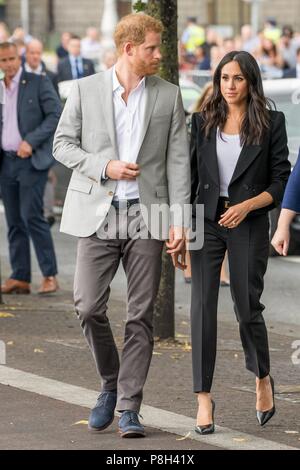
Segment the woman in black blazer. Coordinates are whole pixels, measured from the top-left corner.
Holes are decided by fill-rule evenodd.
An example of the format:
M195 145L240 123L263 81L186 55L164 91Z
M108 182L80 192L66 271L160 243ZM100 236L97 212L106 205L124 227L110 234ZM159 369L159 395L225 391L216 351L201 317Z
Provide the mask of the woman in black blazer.
M210 393L212 384L216 352L217 310L220 269L227 248L230 273L230 287L246 362L246 368L256 375L256 416L262 426L274 415L274 383L270 371L267 331L262 314L264 307L260 302L263 286L263 279L267 265L269 246L269 234L268 211L281 202L290 170L284 114L271 109L271 104L264 95L259 68L255 60L249 53L232 51L222 59L215 72L213 82L213 94L204 111L193 115L191 143L192 189L192 202L195 210L197 204L204 204L204 243L202 249L191 250L192 274L192 294L191 317L194 390L198 395L198 409L196 431L202 435L214 432L214 404ZM193 224L197 223L194 210Z

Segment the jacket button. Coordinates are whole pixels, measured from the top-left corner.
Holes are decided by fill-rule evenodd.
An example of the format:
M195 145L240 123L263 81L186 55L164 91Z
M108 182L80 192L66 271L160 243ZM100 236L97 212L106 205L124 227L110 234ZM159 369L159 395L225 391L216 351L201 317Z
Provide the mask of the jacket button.
M243 185L244 189L248 190L249 188L250 187L246 184Z
M109 191L108 194L109 196L113 196L114 194L114 192L113 191Z
M210 185L209 184L205 184L204 187L204 189L209 189Z

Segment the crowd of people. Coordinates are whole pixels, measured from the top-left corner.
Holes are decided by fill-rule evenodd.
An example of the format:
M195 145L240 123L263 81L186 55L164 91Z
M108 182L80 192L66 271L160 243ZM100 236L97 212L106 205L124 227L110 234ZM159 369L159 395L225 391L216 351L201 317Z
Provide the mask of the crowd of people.
M180 71L192 70L209 71L213 73L216 67L224 55L233 50L239 51L243 50L252 54L256 59L262 74L264 78L275 78L300 77L300 32L294 31L292 27L288 25L279 26L274 18L268 18L265 22L263 27L256 35L253 31L251 25L246 24L241 27L240 34L233 36L222 36L218 30L211 27L204 28L197 23L197 18L189 18L185 29L181 37L179 55Z

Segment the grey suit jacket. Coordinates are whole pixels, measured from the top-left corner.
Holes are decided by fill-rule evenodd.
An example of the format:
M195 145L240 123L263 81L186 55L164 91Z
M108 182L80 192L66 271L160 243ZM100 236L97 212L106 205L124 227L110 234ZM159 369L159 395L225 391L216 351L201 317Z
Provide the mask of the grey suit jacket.
M92 235L102 224L111 205L116 186L116 180L101 181L101 175L105 166L110 160L118 158L114 118L112 83L112 69L75 81L61 117L54 139L53 153L55 158L73 171L65 201L60 231L76 236L85 237ZM162 204L165 216L168 205L178 204L181 208L184 204L189 204L190 192L190 164L188 142L184 111L180 91L178 87L155 76L146 77L146 107L137 162L141 168L138 182L140 202L150 214L152 204ZM159 239L168 239L168 230L159 230L150 223L144 209L142 209L143 218L153 237Z

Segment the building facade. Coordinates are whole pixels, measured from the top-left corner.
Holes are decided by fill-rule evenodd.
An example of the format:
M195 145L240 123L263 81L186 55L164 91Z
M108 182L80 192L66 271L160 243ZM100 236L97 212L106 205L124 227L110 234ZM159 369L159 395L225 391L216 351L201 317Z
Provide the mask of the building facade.
M54 31L58 33L65 31L70 31L76 34L83 35L87 27L91 25L96 26L100 25L103 10L104 0L29 0L30 34L45 40L49 33ZM250 3L244 0L178 0L178 29L180 35L184 27L187 16L197 16L199 24L231 25L236 34L241 25L250 21ZM260 15L260 26L266 17L273 17L281 24L289 24L296 30L300 31L300 0L289 0L288 5L286 0L261 0ZM6 0L6 20L11 30L21 24L21 0ZM132 1L116 0L119 17L131 11Z

